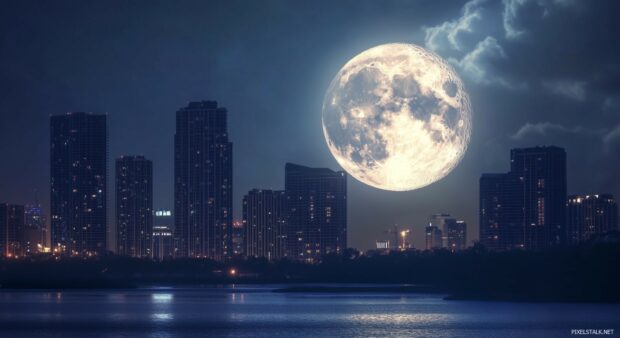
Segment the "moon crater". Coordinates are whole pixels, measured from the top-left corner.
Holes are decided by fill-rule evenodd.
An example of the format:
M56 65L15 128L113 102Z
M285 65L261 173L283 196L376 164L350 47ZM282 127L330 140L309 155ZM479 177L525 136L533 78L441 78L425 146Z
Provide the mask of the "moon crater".
M340 165L357 180L377 188L396 191L414 190L436 182L450 173L462 158L468 146L471 132L472 114L469 98L465 91L461 80L451 66L435 54L415 45L396 43L377 46L361 53L346 63L333 79L327 91L323 105L323 130L329 149Z

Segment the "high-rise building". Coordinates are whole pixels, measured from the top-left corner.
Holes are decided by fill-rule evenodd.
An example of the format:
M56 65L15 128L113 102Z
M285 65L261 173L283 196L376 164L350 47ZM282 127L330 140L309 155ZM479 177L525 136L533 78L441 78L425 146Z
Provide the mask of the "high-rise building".
M447 224L447 248L453 252L463 250L467 248L467 226L466 222L459 220L454 221Z
M176 256L184 257L204 257L219 260L227 259L232 254L232 143L228 141L227 125L227 109L218 106L216 101L202 101L200 102L190 102L188 106L177 111L176 118L175 149L175 233Z
M347 243L347 185L346 174L342 171L334 171L324 168L311 168L290 163L285 165L285 188L287 199L287 256L292 259L314 262L319 260L321 256L331 253L339 253L346 249Z
M532 249L544 249L565 243L566 231L566 211L567 189L566 164L566 153L564 149L552 146L538 147L511 150L511 172L523 181L523 208L525 247Z
M514 248L543 249L559 245L565 242L566 208L566 154L563 148L550 146L519 149L511 149L511 171L505 174L482 174L480 181L480 242L490 249L501 250Z
M618 230L618 205L612 194L594 194L592 195L572 195L568 197L567 208L567 239L569 244L575 244L587 240L595 235L605 234L610 231Z
M107 228L107 196L106 192L107 174L107 128L106 115L86 113L68 113L63 115L51 116L51 173L50 177L51 203L51 245L57 250L68 254L81 255L101 254L106 250Z
M255 257L264 257L268 259L279 259L284 257L285 243L287 237L285 233L286 209L286 195L284 191L264 190L253 189L247 193L243 198L243 226L245 230L245 255Z
M160 260L172 259L174 256L174 240L172 227L173 221L172 212L169 210L155 210L153 220L152 254L154 259L162 261Z
M141 156L122 156L116 159L116 237L117 247L116 254L134 257L152 257L153 215L153 171L152 162Z
M500 173L496 174L483 174L480 179L479 204L480 238L480 243L490 250L508 250L518 248L523 248L525 245L524 230L523 199L523 182L521 178L511 173Z
M442 248L442 233L441 229L437 226L430 224L425 227L425 250L431 250L435 249Z
M24 216L24 205L13 205L2 203L0 203L0 249L2 253L2 256L9 257L16 257L22 255L22 247L24 224L25 217Z

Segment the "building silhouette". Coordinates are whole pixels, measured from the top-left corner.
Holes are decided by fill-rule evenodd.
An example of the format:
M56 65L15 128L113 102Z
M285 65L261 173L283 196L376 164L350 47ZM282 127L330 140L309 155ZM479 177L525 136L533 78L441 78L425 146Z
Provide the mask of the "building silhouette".
M58 251L75 255L90 255L103 253L106 249L107 227L107 130L106 115L86 113L68 113L63 115L51 116L51 157L50 191L51 195L51 245Z
M441 239L439 247L444 248L448 248L448 225L451 224L456 223L456 219L450 216L449 214L440 213L438 214L434 214L429 217L429 225L437 227L441 232Z
M604 234L610 231L618 230L618 205L612 194L594 194L592 195L572 195L567 198L567 239L569 244L576 244L589 239L596 235Z
M566 240L566 152L561 148L552 146L511 149L511 171L504 174L483 174L480 179L480 242L491 250L502 250L514 248L541 249L562 245Z
M24 213L24 205L13 205L4 203L0 203L0 249L3 257L19 257L23 253L22 248L24 225L25 218Z
M152 257L153 212L153 163L142 156L122 156L116 159L116 208L117 254L134 257Z
M510 172L509 173L487 174L483 174L480 179L479 202L480 243L490 250L508 250L518 248L524 248L525 244L524 232L523 193L523 184L521 178Z
M467 223L461 220L457 220L448 224L447 225L447 248L453 252L463 250L467 248Z
M311 168L291 163L287 163L285 167L285 188L287 200L287 256L292 259L310 262L317 262L321 256L331 253L339 253L346 249L347 243L347 175L342 171L334 171L324 168Z
M440 213L438 214L434 214L429 217L429 223L426 229L426 249L430 250L438 248L444 248L454 252L465 249L467 246L467 226L465 222L457 219L445 213Z
M171 259L174 257L174 239L172 227L173 221L172 211L168 210L155 210L153 220L152 254L153 258L160 261L162 260Z
M425 229L425 250L431 250L435 249L442 248L442 232L437 225L428 224Z
M218 107L216 101L203 101L199 102L190 102L188 106L177 111L176 116L175 151L175 233L176 257L203 257L219 260L225 259L232 255L232 143L228 141L227 124L227 109Z
M566 166L566 153L564 149L557 147L550 146L546 147L537 147L511 150L511 172L523 180L524 223L525 247L532 249L542 249L560 245L565 243L566 231L566 207L567 189Z
M245 230L245 255L253 257L263 257L269 259L279 259L284 257L287 237L285 233L286 209L286 196L285 191L263 190L252 189L243 198L243 227Z
M25 216L22 245L23 254L34 254L45 250L43 249L48 246L47 241L47 232L46 217L40 204L36 195L34 203L25 206Z

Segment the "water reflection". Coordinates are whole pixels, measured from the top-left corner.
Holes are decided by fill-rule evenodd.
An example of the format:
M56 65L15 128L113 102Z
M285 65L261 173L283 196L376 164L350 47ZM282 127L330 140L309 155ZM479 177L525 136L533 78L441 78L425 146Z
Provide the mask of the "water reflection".
M153 322L166 322L172 320L174 317L172 313L154 313L150 315Z
M230 297L231 303L236 304L243 304L245 301L245 294L243 293L236 293L234 292L230 294Z
M425 323L440 322L445 323L451 321L454 316L448 314L430 313L389 313L385 314L375 313L370 314L353 314L345 317L347 320L360 323L361 324L386 325L392 324L397 325L403 325Z
M153 293L152 296L152 302L155 303L171 303L173 300L173 294L169 293Z
M298 338L320 336L420 336L469 337L490 336L513 337L552 337L570 335L570 328L581 327L620 328L620 306L612 304L565 304L447 301L437 295L427 295L364 293L329 294L313 293L275 293L266 287L246 287L230 288L149 289L127 290L31 291L6 291L0 294L0 337L64 337L74 338L141 337L166 338L211 336L254 337L294 336Z
M172 312L172 304L174 300L174 294L167 292L165 293L157 292L151 294L151 303L153 304L153 308L152 312L150 316L151 322L156 323L163 323L168 322L174 319L174 316Z

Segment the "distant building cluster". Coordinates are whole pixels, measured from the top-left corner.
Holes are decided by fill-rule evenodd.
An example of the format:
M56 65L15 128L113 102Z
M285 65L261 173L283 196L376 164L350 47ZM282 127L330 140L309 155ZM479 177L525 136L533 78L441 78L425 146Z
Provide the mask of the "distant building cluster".
M425 238L426 250L429 250L443 248L454 252L462 250L467 247L467 226L466 222L452 217L448 214L435 214L430 217L428 225L426 227Z
M507 250L516 248L533 249L543 249L582 242L590 239L596 235L603 235L611 231L618 230L618 208L614 196L607 194L598 194L581 196L577 195L567 196L566 153L563 148L547 146L511 150L510 169L508 173L483 174L480 179L479 219L480 223L480 243L490 250Z

